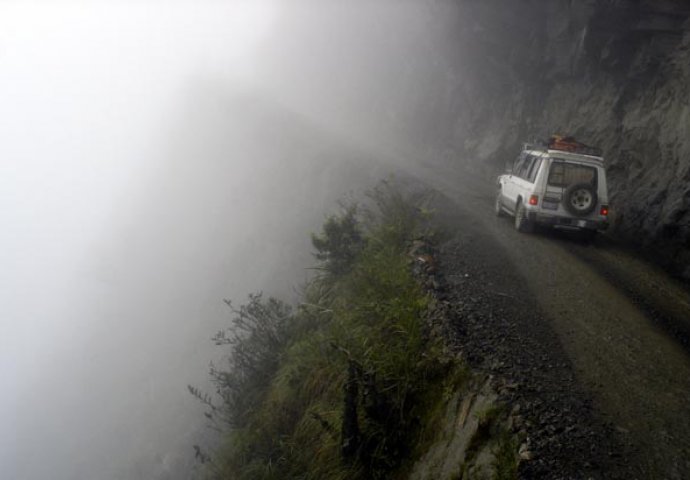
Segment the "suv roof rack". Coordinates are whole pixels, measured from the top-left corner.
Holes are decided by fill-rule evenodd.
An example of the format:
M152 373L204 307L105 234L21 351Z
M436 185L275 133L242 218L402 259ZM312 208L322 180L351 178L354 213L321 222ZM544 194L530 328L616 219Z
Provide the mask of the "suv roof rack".
M538 140L523 144L523 150L552 151L557 151L598 157L602 157L603 152L601 148L590 146L577 141L574 137L570 136L552 135L548 141Z

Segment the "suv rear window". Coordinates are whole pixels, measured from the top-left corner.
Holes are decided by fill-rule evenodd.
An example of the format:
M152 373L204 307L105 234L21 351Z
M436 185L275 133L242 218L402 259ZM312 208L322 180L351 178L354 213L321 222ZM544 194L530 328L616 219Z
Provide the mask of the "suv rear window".
M561 187L567 187L576 183L589 183L596 186L597 182L597 173L596 168L576 163L562 162L554 162L550 167L548 179L548 184L552 186Z

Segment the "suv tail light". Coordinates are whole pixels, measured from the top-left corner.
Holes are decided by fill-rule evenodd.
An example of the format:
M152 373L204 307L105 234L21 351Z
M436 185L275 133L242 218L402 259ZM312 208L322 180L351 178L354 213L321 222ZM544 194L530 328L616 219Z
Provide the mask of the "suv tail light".
M609 208L608 205L601 205L600 210L600 215L603 216L608 216L609 212Z
M531 205L534 206L538 205L538 196L536 195L531 195L528 202L530 206Z

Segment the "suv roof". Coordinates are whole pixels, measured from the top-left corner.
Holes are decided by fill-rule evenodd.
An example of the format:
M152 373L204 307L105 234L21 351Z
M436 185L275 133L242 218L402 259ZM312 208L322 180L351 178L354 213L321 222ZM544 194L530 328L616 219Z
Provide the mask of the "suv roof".
M591 146L580 142L571 136L565 136L554 134L546 141L536 141L524 144L523 149L524 150L552 151L565 152L602 159L602 151L600 148Z
M531 153L544 153L553 158L557 158L565 160L582 161L587 161L598 164L603 164L603 158L601 149L580 143L569 137L570 143L556 143L553 141L546 143L539 142L535 143L527 143L523 144L523 151L528 151ZM558 148L559 145L566 148Z
M555 158L566 160L578 161L582 161L599 165L603 165L603 157L576 153L564 152L564 151L548 149L549 150L542 150L542 152L547 153L550 157Z

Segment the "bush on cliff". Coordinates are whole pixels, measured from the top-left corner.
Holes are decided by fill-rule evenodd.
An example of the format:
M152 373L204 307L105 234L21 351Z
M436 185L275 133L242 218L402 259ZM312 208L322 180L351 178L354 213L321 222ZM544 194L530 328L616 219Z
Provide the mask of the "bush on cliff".
M235 310L235 319L230 329L215 336L216 343L230 347L227 365L211 370L220 403L192 388L192 392L209 406L208 416L225 426L224 443L209 459L205 469L211 478L250 479L367 479L388 477L399 468L425 433L422 419L450 369L435 341L429 338L424 319L429 299L411 273L408 251L412 240L422 234L426 224L420 208L421 196L407 194L388 183L383 183L369 195L369 207L347 206L340 215L327 218L321 233L312 237L321 273L304 288L302 303L293 311L280 301L253 294L248 304Z

